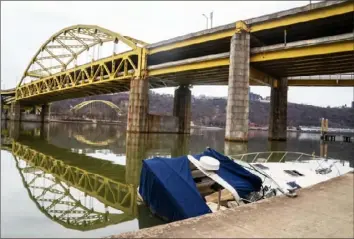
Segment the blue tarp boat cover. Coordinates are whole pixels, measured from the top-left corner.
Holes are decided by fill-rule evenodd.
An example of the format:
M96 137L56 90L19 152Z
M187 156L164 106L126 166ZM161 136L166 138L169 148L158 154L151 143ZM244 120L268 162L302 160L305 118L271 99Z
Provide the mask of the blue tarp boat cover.
M139 192L145 202L150 208L154 212L158 215L170 221L175 221L206 214L211 212L205 201L198 191L192 176L187 156L175 158L165 158L157 157L143 161L140 181ZM260 190L262 183L261 179L227 157L208 147L202 154L194 155L195 158L199 160L201 156L210 156L220 161L220 168L216 173L236 189L241 198L245 197L251 192Z

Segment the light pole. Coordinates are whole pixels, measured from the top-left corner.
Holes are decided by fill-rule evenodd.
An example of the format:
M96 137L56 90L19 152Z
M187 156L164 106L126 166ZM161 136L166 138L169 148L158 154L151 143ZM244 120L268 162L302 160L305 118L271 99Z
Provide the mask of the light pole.
M206 29L208 29L208 18L205 14L201 14L206 18Z
M214 27L213 26L213 12L214 11L210 12L210 28Z
M208 25L209 21L210 18L210 27L211 29L213 25L213 11L209 13L209 18L207 15L203 14L202 14L206 19L206 29L208 29L209 27L209 23Z

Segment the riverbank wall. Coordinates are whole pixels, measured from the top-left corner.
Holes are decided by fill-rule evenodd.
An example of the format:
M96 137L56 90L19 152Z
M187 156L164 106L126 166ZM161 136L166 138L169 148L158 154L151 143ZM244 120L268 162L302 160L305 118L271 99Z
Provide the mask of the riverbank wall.
M195 238L195 237L202 238L208 237L215 238L239 238L268 237L272 238L287 237L296 237L319 238L329 237L340 238L354 238L354 212L353 201L354 173L349 173L315 185L311 187L298 190L298 195L295 199L284 196L280 196L262 200L258 202L197 217L144 229L134 232L124 233L107 237L111 238Z

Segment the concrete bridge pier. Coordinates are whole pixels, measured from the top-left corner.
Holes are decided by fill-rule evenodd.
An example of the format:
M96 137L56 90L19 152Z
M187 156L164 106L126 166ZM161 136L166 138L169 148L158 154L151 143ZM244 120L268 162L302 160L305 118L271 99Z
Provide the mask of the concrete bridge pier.
M14 140L18 140L20 135L20 129L21 125L20 121L12 121L14 122L10 122L8 126L9 132L9 137L13 139Z
M148 83L148 79L139 78L137 79L132 79L130 83L129 104L128 111L127 130L128 132L143 133L148 133L148 110L149 102L148 89L149 91Z
M173 116L149 114L149 96L148 92L149 90L148 79L132 79L130 83L129 104L127 126L127 132L134 133L173 133L190 134L191 108L191 92L187 85L180 86L175 92L174 109Z
M0 96L1 98L1 119L5 121L6 121L7 117L8 110L5 110L4 108L4 104L5 106L4 100L2 96Z
M274 80L271 90L270 113L269 122L268 140L286 141L287 137L287 102L288 84L288 80L283 78L275 81Z
M191 91L188 86L189 85L181 85L175 90L174 99L174 103L173 116L177 117L178 119L178 133L184 134L188 134L190 133L191 111Z
M42 123L49 122L50 116L50 104L43 104L41 107L41 121Z
M1 107L0 111L1 109L1 114L3 114L4 110L4 101L2 96L0 96L1 103Z
M230 47L230 60L228 86L228 94L226 114L226 119L225 140L232 141L248 141L248 130L249 108L249 92L250 50L250 35L246 32L239 32L232 36Z
M15 121L21 121L21 106L20 102L16 101L12 103L11 103L9 119Z

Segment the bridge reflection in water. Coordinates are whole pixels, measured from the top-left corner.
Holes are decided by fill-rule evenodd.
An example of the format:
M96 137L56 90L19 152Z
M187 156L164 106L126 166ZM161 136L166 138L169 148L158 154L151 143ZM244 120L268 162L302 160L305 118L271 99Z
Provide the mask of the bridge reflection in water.
M149 227L163 222L156 218L152 218L148 209L137 205L137 189L139 182L142 159L151 157L156 154L154 147L159 146L146 136L135 134L116 133L115 137L109 137L104 140L96 137L96 141L92 140L94 132L90 128L91 135L80 134L76 132L71 132L71 138L66 135L66 139L58 146L54 144L58 135L52 137L56 127L50 127L51 131L48 134L48 128L39 128L23 129L14 136L13 130L18 126L8 125L2 128L2 149L12 152L18 170L30 198L42 213L52 220L67 228L83 231L93 230L135 219L138 219L139 228ZM126 156L125 165L118 164L113 162L73 152L73 145L79 152L91 147L101 148L107 147L105 140L109 142L110 147L116 145L114 154ZM179 155L178 150L174 148L161 153L161 150L157 150L161 156ZM183 146L183 137L178 142L177 147ZM69 145L62 145L66 142L70 141ZM157 140L158 144L164 141ZM186 150L189 147L181 147Z
M7 122L1 126L1 148L12 153L24 185L30 198L42 213L52 220L67 228L82 231L88 231L119 224L126 221L136 220L139 229L163 223L151 215L147 208L137 206L137 188L139 183L142 160L156 156L169 157L175 157L191 153L198 153L204 150L206 146L210 146L221 152L231 155L271 150L280 151L302 151L311 154L315 149L317 155L327 155L327 145L312 139L298 139L302 134L297 134L289 138L288 142L267 142L267 132L257 132L248 144L231 142L223 140L224 131L209 131L194 129L190 136L170 134L126 134L125 129L116 125L72 124L55 123L45 124ZM258 156L275 162L282 158L284 153L270 155L269 159L262 155ZM331 152L342 152L340 144L332 144ZM254 156L242 158L246 161L252 161ZM124 230L135 230L130 227Z
M68 165L63 162L52 157L39 152L17 142L13 142L12 152L15 157L17 164L19 170L25 186L31 198L43 212L53 220L67 227L82 230L89 230L133 219L136 215L136 188L132 185L120 183L98 174L91 173L78 167Z

